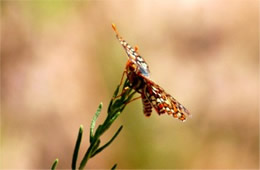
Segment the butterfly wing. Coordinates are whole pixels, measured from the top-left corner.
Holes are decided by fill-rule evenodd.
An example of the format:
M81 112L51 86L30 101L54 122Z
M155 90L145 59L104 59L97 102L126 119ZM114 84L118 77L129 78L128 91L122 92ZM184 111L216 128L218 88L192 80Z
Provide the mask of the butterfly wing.
M125 50L128 56L129 60L137 65L139 71L143 76L148 77L150 73L148 64L145 61L139 54L136 49L132 48L119 34L117 30L115 25L113 24L112 23L112 28L113 28L116 34L116 36L119 41Z
M169 115L173 115L174 118L177 118L182 121L185 121L187 116L191 115L189 111L181 104L174 98L169 94L164 91L160 86L156 84L152 81L151 80L144 77L144 79L146 83L146 85L143 91L143 94L146 98L152 105L159 115L166 113Z

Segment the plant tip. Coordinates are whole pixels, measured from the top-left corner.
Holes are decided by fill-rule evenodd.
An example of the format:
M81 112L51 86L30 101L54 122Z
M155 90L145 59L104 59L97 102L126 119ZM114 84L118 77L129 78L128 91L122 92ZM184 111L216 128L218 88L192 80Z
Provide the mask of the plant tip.
M83 124L82 126L81 124L79 129L82 134L83 131Z

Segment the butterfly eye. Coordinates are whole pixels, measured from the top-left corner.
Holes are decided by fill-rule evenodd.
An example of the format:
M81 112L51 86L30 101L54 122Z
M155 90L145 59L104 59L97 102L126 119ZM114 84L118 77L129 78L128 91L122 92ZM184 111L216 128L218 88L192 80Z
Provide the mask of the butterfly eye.
M129 68L131 72L132 71L135 71L136 69L136 65L132 63Z

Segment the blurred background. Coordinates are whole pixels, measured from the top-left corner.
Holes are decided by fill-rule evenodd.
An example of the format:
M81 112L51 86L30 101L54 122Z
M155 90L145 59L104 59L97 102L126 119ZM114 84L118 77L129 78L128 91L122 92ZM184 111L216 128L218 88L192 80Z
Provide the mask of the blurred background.
M1 1L1 164L1 168L28 169L49 169L55 159L59 158L58 168L70 168L73 150L80 124L84 125L83 141L79 157L80 161L89 143L88 139L90 122L100 102L104 102L104 108L98 121L99 124L105 119L108 103L121 77L127 58L123 49L116 39L110 23L115 23L120 33L132 46L138 45L140 54L145 58L150 67L152 79L190 110L193 116L183 123L167 115L158 116L155 110L150 118L143 116L141 101L136 101L128 105L126 109L103 138L103 143L111 137L120 125L125 126L116 140L105 150L88 162L87 169L110 168L117 162L119 168L135 169L166 168L174 169L185 168L229 168L240 169L259 168L259 117L258 112L259 96L259 17L259 0L181 0L99 1L52 1L48 0L26 1L7 1Z

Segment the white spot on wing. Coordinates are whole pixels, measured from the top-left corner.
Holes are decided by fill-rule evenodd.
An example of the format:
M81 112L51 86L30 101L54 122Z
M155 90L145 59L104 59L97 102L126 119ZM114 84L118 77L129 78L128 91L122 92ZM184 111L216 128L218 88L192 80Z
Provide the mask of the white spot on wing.
M139 61L143 61L143 59L139 56L137 58Z
M177 117L180 118L182 114L179 112L178 114L177 112Z

